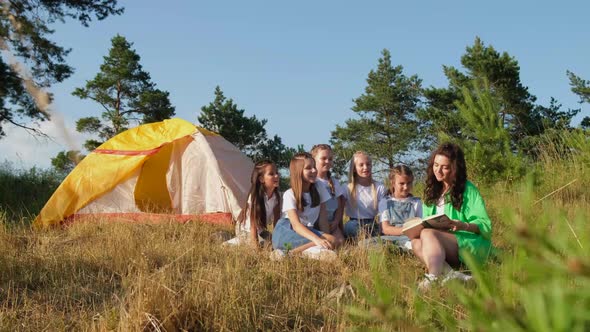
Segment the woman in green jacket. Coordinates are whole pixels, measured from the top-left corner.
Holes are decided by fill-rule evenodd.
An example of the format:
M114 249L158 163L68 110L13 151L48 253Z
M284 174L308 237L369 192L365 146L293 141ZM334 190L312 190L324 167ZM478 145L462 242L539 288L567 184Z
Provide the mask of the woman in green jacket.
M451 143L444 143L437 148L430 157L427 170L426 186L424 194L423 218L439 213L443 213L448 217L444 220L447 230L423 229L418 238L412 239L412 247L414 252L425 264L428 271L423 281L419 285L420 289L428 288L432 282L442 276L442 282L455 278L466 281L472 278L468 275L455 271L450 267L460 265L464 260L465 255L471 255L479 264L486 261L492 249L491 240L491 221L486 211L484 202L477 188L467 180L467 175L464 154L460 147Z

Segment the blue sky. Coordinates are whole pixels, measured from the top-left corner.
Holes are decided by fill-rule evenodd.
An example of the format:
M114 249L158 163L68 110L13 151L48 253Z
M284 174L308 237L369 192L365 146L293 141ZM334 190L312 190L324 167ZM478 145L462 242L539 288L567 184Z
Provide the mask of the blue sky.
M230 2L169 1L125 1L125 14L94 23L87 29L73 22L53 25L56 31L53 38L63 46L73 48L67 60L77 72L65 82L53 86L50 91L55 94L54 110L56 120L62 117L70 139L53 123L44 123L41 128L51 136L51 140L36 139L15 128L7 128L8 136L0 141L2 156L19 167L49 167L51 158L59 151L81 146L86 137L74 132L76 118L100 115L100 106L70 95L72 91L94 77L111 45L110 40L117 33L127 38L141 57L141 63L160 89L168 91L178 117L195 122L201 107L212 101L216 84L248 114L267 119L266 129L271 135L278 134L289 147L301 144L308 148L314 144L328 142L331 130L352 116L352 100L364 92L368 72L375 68L383 48L390 49L394 65L403 65L405 75L417 74L426 86L446 87L446 80L442 72L442 65L460 66L460 57L477 36L500 51L506 51L520 62L522 82L542 105L554 96L566 108L583 108L573 123L590 114L590 104L580 105L569 87L566 70L570 70L586 79L590 79L589 2L523 1L366 1Z

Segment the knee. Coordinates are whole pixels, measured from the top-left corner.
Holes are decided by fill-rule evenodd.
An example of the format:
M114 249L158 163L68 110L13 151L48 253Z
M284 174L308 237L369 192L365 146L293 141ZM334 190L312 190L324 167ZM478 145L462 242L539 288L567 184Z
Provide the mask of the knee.
M350 221L345 224L344 225L344 236L347 237L354 237L357 235L358 229L358 223L357 223L354 221Z
M344 241L344 238L342 237L336 237L334 242L335 248L337 248L343 245Z
M420 239L412 239L411 241L412 247L412 251L413 251L415 255L420 257L422 253L422 243Z
M424 229L420 232L420 240L424 241L428 241L435 240L436 238L436 232L438 232L434 229L428 228Z

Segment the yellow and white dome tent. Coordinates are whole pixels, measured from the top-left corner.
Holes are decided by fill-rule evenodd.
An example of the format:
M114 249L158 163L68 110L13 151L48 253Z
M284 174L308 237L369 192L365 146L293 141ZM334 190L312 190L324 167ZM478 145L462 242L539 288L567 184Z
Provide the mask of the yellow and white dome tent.
M130 220L150 220L162 215L181 221L185 221L196 218L213 222L221 220L226 222L237 217L247 196L253 164L250 159L220 135L194 125L182 119L171 119L161 122L142 125L119 134L101 145L84 158L63 181L38 215L33 224L37 227L46 227L87 217Z

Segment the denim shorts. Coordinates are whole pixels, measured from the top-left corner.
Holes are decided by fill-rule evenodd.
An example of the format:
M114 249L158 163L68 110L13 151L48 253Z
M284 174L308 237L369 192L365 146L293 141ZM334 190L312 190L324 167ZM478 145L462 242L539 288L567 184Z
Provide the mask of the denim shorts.
M272 244L274 249L291 250L311 242L310 240L300 235L294 231L288 218L283 218L279 220L274 228L272 236ZM311 227L306 227L316 235L321 237L323 233Z
M346 238L355 238L359 236L361 232L361 228L364 233L365 237L371 237L380 235L380 229L378 224L372 219L363 219L359 220L355 218L351 218L344 226L344 234Z

